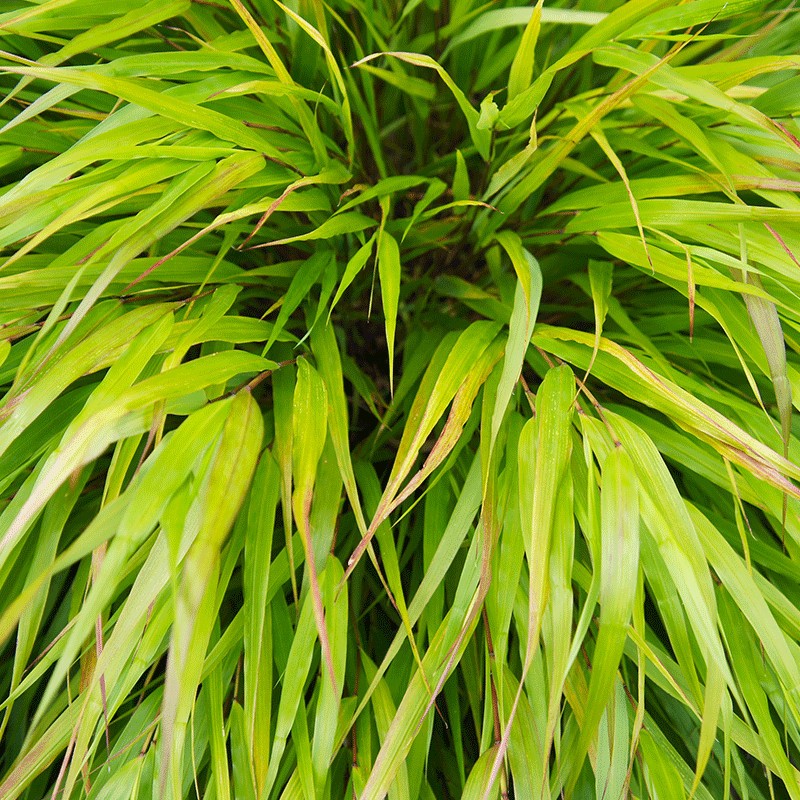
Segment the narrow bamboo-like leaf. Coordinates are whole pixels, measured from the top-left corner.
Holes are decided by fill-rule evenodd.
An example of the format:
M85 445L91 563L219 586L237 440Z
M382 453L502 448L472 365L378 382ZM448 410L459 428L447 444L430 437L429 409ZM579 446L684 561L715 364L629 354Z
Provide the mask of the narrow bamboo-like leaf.
M262 355L267 353L277 339L279 334L284 328L289 318L308 294L311 288L319 279L322 272L331 259L331 254L324 250L316 253L308 259L299 271L295 275L286 293L283 297L278 315L272 332L263 349Z
M339 349L333 327L329 324L323 327L316 325L311 335L311 343L320 373L325 385L328 404L328 427L342 480L360 531L365 534L367 528L356 485L348 436L349 428L346 399L344 391L342 367Z
M594 651L586 710L581 726L581 733L574 756L576 766L580 765L591 740L596 736L596 728L612 697L617 671L627 636L627 629L632 615L639 565L639 523L638 482L633 465L625 450L618 445L605 457L602 467L601 510L602 530L600 600L601 609L599 630ZM577 772L573 772L572 786L577 778Z
M378 266L380 278L382 304L384 313L389 365L390 392L394 394L394 354L396 325L398 310L402 269L401 264L399 247L396 240L387 231L382 231L379 236L378 247Z
M464 787L462 798L469 798L469 800L476 800L484 798L495 798L500 796L499 786L493 786L491 773L498 746L495 744L483 753L475 764Z
M536 260L521 244L519 238L510 232L503 231L496 238L509 255L517 275L518 282L510 324L509 339L491 422L491 434L492 448L496 439L500 424L509 402L514 387L519 379L526 352L530 343L539 308L543 281L540 268Z
M535 12L535 8L521 6L486 11L477 18L458 35L452 39L449 46L454 47L492 31L508 27L520 27L528 25ZM603 20L607 15L602 12L596 12L573 9L549 8L542 8L541 13L541 21L548 23L570 25L594 25Z
M318 795L322 795L328 776L328 771L335 754L336 734L344 684L347 652L348 624L348 598L346 590L337 597L337 589L343 574L342 567L335 558L329 557L322 576L323 580L322 592L325 605L325 617L328 623L331 658L334 668L334 681L324 682L321 687L315 715L311 756L313 768L315 789Z
M302 358L298 360L297 382L295 386L292 447L292 471L294 487L292 506L297 527L303 544L316 626L330 680L335 688L337 681L325 621L325 616L311 539L310 518L318 465L327 434L327 393L322 379L306 359Z
M549 588L549 559L556 493L570 455L571 443L570 437L571 411L574 395L574 376L567 366L562 366L548 371L536 396L536 417L527 422L520 435L518 457L518 468L520 515L529 573L527 621L522 676L519 689L512 704L492 768L492 781L497 774L508 746L511 729L525 682L539 648L541 630Z
M305 241L311 241L328 239L348 233L356 233L374 226L375 222L370 218L357 212L344 212L327 219L324 223L308 232L261 244L255 245L253 249L271 247Z
M529 627L526 645L525 664L529 663L538 646L539 633L547 592L547 566L555 498L558 484L566 466L571 446L569 432L571 421L571 405L574 394L574 377L568 368L560 367L549 371L537 394L536 405L537 410L536 421L527 423L521 438L519 479L524 482L533 478L532 505L523 504L520 508L530 574L529 593ZM530 461L531 452L524 445L535 435L535 462ZM521 504L528 493L520 491Z
M608 309L608 299L611 293L613 274L613 266L608 262L600 262L592 260L589 263L589 278L595 317L595 342L591 358L582 382L585 382L598 351L602 332Z
M289 735L300 704L312 660L315 640L318 636L315 630L315 621L312 595L308 594L303 604L288 656L276 719L268 771L262 792L270 793L278 775L281 759L285 751Z
M237 394L230 405L229 414L205 481L200 527L194 542L186 556L175 613L175 621L170 646L170 655L165 682L161 748L160 790L163 796L169 781L173 792L178 789L182 752L183 728L189 717L202 667L202 655L207 647L211 618L201 613L210 597L209 585L218 567L219 551L244 499L252 478L261 444L263 429L261 415L249 392Z
M469 177L466 162L460 150L456 151L456 168L453 180L453 197L458 201L468 200L470 196L470 190Z
M518 50L514 57L509 73L508 90L509 101L529 87L532 79L536 44L539 36L543 6L543 0L538 0L525 27Z
M248 746L247 774L253 773L256 790L260 792L265 782L269 759L268 746L271 716L272 684L272 663L271 652L272 632L271 617L267 609L267 595L269 583L274 524L280 488L280 474L272 454L264 451L251 488L247 512L247 537L245 543L244 591L245 626L243 638L244 659L244 705L242 715L244 743Z
M345 270L338 288L330 305L330 313L338 303L344 293L358 274L364 267L372 252L376 237L372 236L367 241L350 259L347 263Z

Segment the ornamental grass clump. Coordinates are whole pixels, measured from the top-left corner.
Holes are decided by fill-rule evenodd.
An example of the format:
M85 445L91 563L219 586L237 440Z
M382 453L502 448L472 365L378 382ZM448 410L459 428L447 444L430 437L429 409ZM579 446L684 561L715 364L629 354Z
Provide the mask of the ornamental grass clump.
M800 430L796 408L800 395L800 13L790 4L765 0L594 0L528 5L477 0L23 0L0 5L0 797L4 800L290 800L637 798L800 798Z

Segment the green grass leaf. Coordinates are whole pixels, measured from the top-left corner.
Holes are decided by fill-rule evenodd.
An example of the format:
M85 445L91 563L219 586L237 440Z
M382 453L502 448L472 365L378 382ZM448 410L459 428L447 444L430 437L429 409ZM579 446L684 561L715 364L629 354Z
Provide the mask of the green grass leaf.
M800 590L800 311L798 16L767 0L596 0L571 9L540 3L207 0L46 0L0 9L0 644L0 797L15 800L379 798L800 798Z

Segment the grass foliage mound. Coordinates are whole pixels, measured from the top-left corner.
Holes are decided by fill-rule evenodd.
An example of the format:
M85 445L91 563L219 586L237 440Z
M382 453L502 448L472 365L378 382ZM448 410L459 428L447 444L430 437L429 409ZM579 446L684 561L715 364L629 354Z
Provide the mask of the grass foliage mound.
M800 430L792 409L800 397L800 14L789 3L760 0L602 0L524 5L473 0L20 0L0 4L0 752L0 798L113 800L537 798L800 798Z

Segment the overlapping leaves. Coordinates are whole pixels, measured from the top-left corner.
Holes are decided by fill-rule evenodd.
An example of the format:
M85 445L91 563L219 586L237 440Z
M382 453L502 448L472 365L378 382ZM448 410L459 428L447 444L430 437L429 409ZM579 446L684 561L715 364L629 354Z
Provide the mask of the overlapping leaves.
M800 446L797 441L800 236L797 15L784 4L755 0L593 2L586 6L411 2L158 2L47 0L0 9L0 375L0 640L4 649L0 706L0 797L174 798L687 797L800 797L800 570Z

